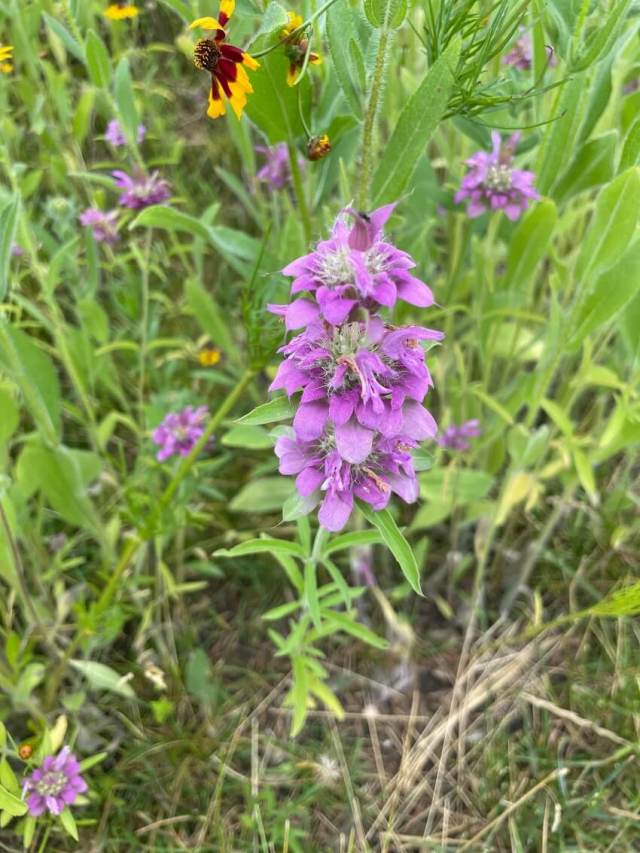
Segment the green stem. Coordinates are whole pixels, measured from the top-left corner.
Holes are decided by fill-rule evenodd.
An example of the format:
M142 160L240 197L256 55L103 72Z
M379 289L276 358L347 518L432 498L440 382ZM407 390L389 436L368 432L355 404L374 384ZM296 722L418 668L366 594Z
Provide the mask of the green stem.
M369 100L364 120L361 156L359 172L359 180L356 198L356 205L359 210L365 210L367 206L373 154L373 138L377 113L382 90L387 48L389 37L389 31L384 27L380 33L380 38L375 63Z
M297 158L297 151L293 143L289 142L287 144L294 190L302 222L306 242L310 243L312 239L312 226L308 207L302 182L301 174Z

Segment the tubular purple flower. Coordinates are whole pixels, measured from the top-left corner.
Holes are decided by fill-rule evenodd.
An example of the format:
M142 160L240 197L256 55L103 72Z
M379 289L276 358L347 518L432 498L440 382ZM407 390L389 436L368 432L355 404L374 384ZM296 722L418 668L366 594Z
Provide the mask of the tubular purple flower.
M116 170L111 173L116 180L116 186L124 190L119 199L119 205L135 210L139 210L152 205L160 204L171 197L171 189L167 181L161 178L157 171L147 175L140 174L133 177L120 170Z
M118 210L104 212L96 208L89 208L80 215L79 220L81 225L91 228L95 239L99 242L104 242L110 245L114 244L118 241L119 237L117 230Z
M413 276L409 271L415 267L415 262L409 255L383 239L383 228L397 204L389 204L368 214L358 213L347 207L337 219L330 239L318 243L314 251L297 259L283 269L283 273L294 278L291 289L292 295L305 291L313 296L313 300L306 298L297 299L288 305L269 305L271 312L283 315L287 329L301 328L319 316L334 326L342 325L359 307L373 313L383 307L393 308L398 299L419 307L430 307L434 302L432 293L425 283ZM355 218L355 223L350 226L347 219Z
M204 433L204 422L209 414L207 406L201 406L195 409L191 405L179 412L167 414L161 423L152 433L152 440L160 448L156 455L157 461L162 462L174 455L187 456Z
M478 419L473 419L459 425L453 424L446 428L438 440L439 445L447 450L461 451L465 451L469 449L470 445L469 439L480 436L482 432Z
M105 141L114 147L120 147L125 145L127 141L126 137L118 120L114 119L108 122L104 137ZM146 134L146 127L141 123L137 129L137 141L139 144L143 142Z
M533 185L535 176L533 172L513 169L512 164L513 156L520 134L515 132L505 144L502 140L499 133L495 131L491 133L493 145L492 152L478 151L465 162L471 167L462 181L461 187L454 197L456 204L468 198L467 214L472 218L478 217L487 210L502 210L510 220L517 220L527 208L531 199L538 199L539 195Z
M87 785L80 772L80 765L68 746L65 746L57 756L47 756L40 767L23 780L23 793L27 798L28 813L33 817L39 817L47 811L55 815L59 815L65 807L74 803L79 795L87 790Z

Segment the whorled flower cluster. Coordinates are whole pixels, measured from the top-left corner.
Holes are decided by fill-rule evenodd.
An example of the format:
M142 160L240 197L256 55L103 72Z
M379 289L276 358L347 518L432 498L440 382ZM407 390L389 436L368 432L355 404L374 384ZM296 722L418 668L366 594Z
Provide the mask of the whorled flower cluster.
M398 298L422 308L433 304L432 291L409 271L416 265L410 256L384 239L382 230L396 204L389 204L366 216L347 207L337 220L330 239L319 243L313 252L292 262L283 272L294 277L291 293L309 293L287 305L269 305L271 311L284 317L286 329L304 329L280 349L285 356L270 390L282 389L290 396L302 392L291 430L278 438L276 449L282 474L295 475L297 488L309 511L320 503L319 520L326 529L337 532L347 523L356 496L378 510L386 507L392 491L408 502L416 501L418 489L411 453L419 441L435 438L438 426L422 402L432 383L421 342L441 340L442 333L418 326L395 327L385 322L380 313L381 308L393 308Z
M23 793L26 798L29 814L33 817L38 817L46 812L56 815L61 814L65 807L74 803L78 796L87 790L87 785L81 774L80 765L69 747L65 746L56 757L51 755L44 758L42 765L23 781Z

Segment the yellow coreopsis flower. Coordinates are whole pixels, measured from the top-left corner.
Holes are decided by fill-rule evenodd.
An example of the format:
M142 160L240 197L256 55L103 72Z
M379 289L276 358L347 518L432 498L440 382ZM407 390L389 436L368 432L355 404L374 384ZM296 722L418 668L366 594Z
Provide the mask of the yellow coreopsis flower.
M306 54L309 48L309 38L303 29L295 33L303 24L303 16L291 11L288 14L288 23L281 32L281 36L285 41L285 53L290 62L287 74L287 84L292 87L296 82L300 70L304 64ZM309 52L309 64L320 64L322 59L319 53Z
M126 2L116 2L108 6L104 13L106 17L112 20L119 20L130 19L138 16L139 12L138 7Z
M0 73L8 74L12 72L14 67L13 64L13 46L9 45L0 45Z
M226 43L226 33L225 28L235 9L235 0L222 0L220 7L218 18L202 17L192 22L190 29L199 28L215 31L213 38L204 38L199 40L194 47L194 63L197 68L208 71L211 76L207 115L213 119L225 114L225 105L223 97L228 100L237 117L240 118L247 102L247 95L254 92L244 66L252 71L260 66L254 58L236 46Z

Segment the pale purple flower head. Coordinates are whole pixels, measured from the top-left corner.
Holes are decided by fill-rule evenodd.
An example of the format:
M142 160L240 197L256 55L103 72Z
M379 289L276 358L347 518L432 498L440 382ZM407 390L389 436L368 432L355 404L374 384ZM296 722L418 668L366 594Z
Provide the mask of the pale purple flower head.
M11 245L10 253L12 257L21 257L25 254L24 250L19 244L15 243Z
M459 425L453 424L446 428L438 440L439 445L447 450L464 451L469 450L470 444L469 439L480 436L482 433L478 419L473 419Z
M174 455L187 456L204 433L204 422L208 416L208 409L205 405L194 409L191 405L179 412L167 414L161 423L152 433L152 441L161 448L156 455L157 460L162 462Z
M531 199L538 199L539 195L533 185L535 174L529 171L517 170L512 167L513 154L519 139L519 133L514 133L507 142L502 141L499 133L495 131L491 134L493 145L492 152L478 151L466 161L470 169L463 179L460 189L454 197L456 204L468 198L467 214L472 218L478 217L487 210L502 210L510 220L517 220L527 208Z
M79 217L80 224L91 228L95 239L99 242L105 242L111 246L118 241L119 237L117 230L118 211L116 210L105 212L95 208L88 208Z
M168 199L171 195L171 189L167 181L161 178L157 171L148 175L140 174L133 177L120 170L116 170L111 173L116 180L117 187L124 190L119 199L119 204L130 209L137 210L153 205L160 204Z
M369 503L376 512L386 507L393 491L407 502L414 502L418 498L419 488L412 462L411 450L418 444L409 437L400 435L389 438L378 435L358 464L345 460L337 448L334 436L329 428L318 440L302 441L293 434L280 436L274 448L279 459L279 471L285 475L296 475L296 486L309 511L320 503L318 517L321 525L330 531L337 532L345 526L353 509L354 497Z
M87 785L80 773L80 765L68 746L65 746L57 756L47 756L40 767L23 780L23 792L26 797L29 814L33 817L39 817L47 811L55 815L59 815L65 807L74 803L78 796L87 790Z
M256 151L265 156L265 163L258 171L256 175L258 180L267 184L272 191L279 191L285 188L291 182L291 174L288 150L286 143L281 143L273 147L256 146ZM300 169L306 168L306 162L303 158L299 158L298 161Z
M304 291L314 298L299 298L287 305L270 305L269 310L284 317L286 329L298 329L319 318L335 326L342 325L358 307L372 313L383 307L393 308L398 298L418 307L430 307L434 302L431 290L409 272L416 265L410 255L384 240L382 229L395 208L395 203L381 207L369 214L359 213L350 208L343 210L336 222L329 240L319 242L313 252L297 259L283 269L283 273L294 278L291 289L293 295Z
M120 147L125 145L127 141L126 137L118 120L113 118L108 124L104 137L107 142L114 147ZM137 141L139 144L143 142L146 134L146 127L141 123L137 129Z

